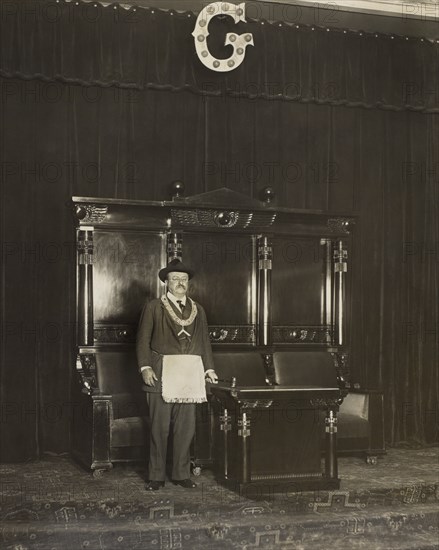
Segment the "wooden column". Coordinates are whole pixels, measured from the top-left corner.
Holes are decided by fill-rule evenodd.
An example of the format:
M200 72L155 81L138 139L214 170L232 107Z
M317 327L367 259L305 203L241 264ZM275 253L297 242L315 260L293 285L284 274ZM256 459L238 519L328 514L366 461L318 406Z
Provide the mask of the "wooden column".
M341 346L345 344L345 325L344 321L345 297L345 274L347 271L347 250L343 248L343 240L338 240L334 252L334 261L335 303L334 314L335 312L334 327L336 328L335 337L335 344Z
M272 260L272 248L267 236L260 236L258 239L258 345L263 346L267 346L271 344L271 282Z
M229 451L229 432L232 430L231 417L228 413L228 409L224 407L220 416L220 429L223 433L223 473L224 479L228 479L229 471L228 457Z
M246 410L240 409L237 423L238 431L238 437L240 438L241 462L240 483L247 483L251 481L250 448L250 415L250 411Z
M332 479L338 479L337 447L337 442L336 438L337 430L337 417L335 409L328 409L326 418L325 419L326 443L325 470L326 477Z
M93 227L82 227L77 230L77 341L79 346L92 346L94 343L93 320Z
M328 335L327 343L334 345L335 343L335 333L333 325L333 292L332 288L333 274L332 270L333 260L333 252L331 239L322 239L321 244L324 249L323 253L325 258L324 267L322 275L322 303L321 324L331 327L330 334L330 338Z

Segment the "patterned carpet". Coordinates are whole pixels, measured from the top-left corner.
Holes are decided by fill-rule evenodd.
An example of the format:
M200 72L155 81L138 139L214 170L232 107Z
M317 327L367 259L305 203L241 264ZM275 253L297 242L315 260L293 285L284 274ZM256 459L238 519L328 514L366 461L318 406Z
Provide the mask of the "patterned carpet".
M405 549L439 549L439 448L418 450L391 450L373 466L368 466L362 459L350 457L338 460L342 487L335 491L295 492L287 485L284 492L263 498L245 498L217 484L207 469L196 480L198 487L194 490L185 490L168 483L163 490L153 494L144 492L144 469L140 466L117 466L99 479L94 479L68 457L48 457L39 462L0 465L1 496L0 513L0 548L7 550L52 550L179 549L183 550L196 548L221 549L279 548L303 550L328 548L378 550Z

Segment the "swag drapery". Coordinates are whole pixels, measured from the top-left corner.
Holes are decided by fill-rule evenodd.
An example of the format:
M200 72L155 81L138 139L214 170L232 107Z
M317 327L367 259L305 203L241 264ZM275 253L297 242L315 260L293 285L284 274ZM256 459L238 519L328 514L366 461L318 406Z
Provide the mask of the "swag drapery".
M47 451L60 453L69 450L70 390L74 373L74 292L75 254L69 202L72 195L144 199L167 199L169 182L183 179L190 195L224 186L255 196L268 184L274 187L279 205L297 208L358 212L357 244L350 264L359 283L353 302L352 366L354 382L385 390L386 438L390 444L428 444L437 441L438 363L438 211L439 127L434 94L422 94L410 103L402 99L400 85L406 77L417 89L435 85L437 46L420 41L270 25L251 22L256 44L240 70L222 77L205 71L194 57L191 33L196 16L139 9L138 26L115 26L109 18L110 8L98 7L103 16L91 27L89 21L76 21L67 29L61 20L48 26L41 14L31 25L17 15L0 33L2 45L0 66L2 99L0 106L2 289L2 363L0 383L2 414L0 460L25 460ZM292 66L301 79L300 95L272 101L265 94L264 82L290 82ZM336 98L317 98L304 83L323 82L328 77L342 94ZM253 99L232 92L256 82L257 97ZM369 49L373 47L380 64L370 62ZM408 54L405 64L398 58L401 48ZM61 9L74 8L60 3Z

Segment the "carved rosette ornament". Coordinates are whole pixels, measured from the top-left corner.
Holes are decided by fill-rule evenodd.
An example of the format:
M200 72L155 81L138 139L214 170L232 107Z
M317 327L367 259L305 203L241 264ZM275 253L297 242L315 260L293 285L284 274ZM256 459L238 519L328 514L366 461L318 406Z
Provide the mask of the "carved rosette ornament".
M218 342L222 342L227 338L229 331L226 329L221 329L217 330L214 330L209 332L209 333L211 340Z
M332 330L330 326L303 326L284 325L280 326L273 326L273 343L294 343L303 344L301 343L325 344L330 345L332 336L331 335Z
M219 227L231 227L235 226L239 219L239 212L231 211L221 211L213 213L213 217L215 224Z
M227 229L232 228L263 227L268 227L272 225L276 218L276 213L266 212L244 212L233 210L215 210L207 209L171 208L171 221L173 226L198 226Z
M81 223L86 224L100 223L104 221L106 217L108 209L108 206L104 205L99 206L91 204L76 204L75 207L75 211L76 217Z
M255 326L251 325L244 325L238 326L224 325L222 326L209 326L209 331L210 341L213 343L225 343L229 342L238 343L254 343L256 338L255 333Z

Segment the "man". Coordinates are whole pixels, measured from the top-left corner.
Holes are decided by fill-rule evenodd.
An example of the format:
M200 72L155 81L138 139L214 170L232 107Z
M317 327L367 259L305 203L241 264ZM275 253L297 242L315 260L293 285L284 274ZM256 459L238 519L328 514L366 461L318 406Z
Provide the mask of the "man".
M190 478L190 445L195 433L195 404L206 401L205 380L216 384L218 379L215 373L206 317L204 310L200 305L187 296L189 281L194 273L179 260L175 259L158 272L160 280L167 284L167 291L165 295L146 304L143 310L138 330L137 345L137 360L146 389L151 423L149 466L149 480L146 485L147 490L154 491L164 486L168 435L171 423L173 427L173 453L172 480L174 484L187 488L195 488L196 484Z

